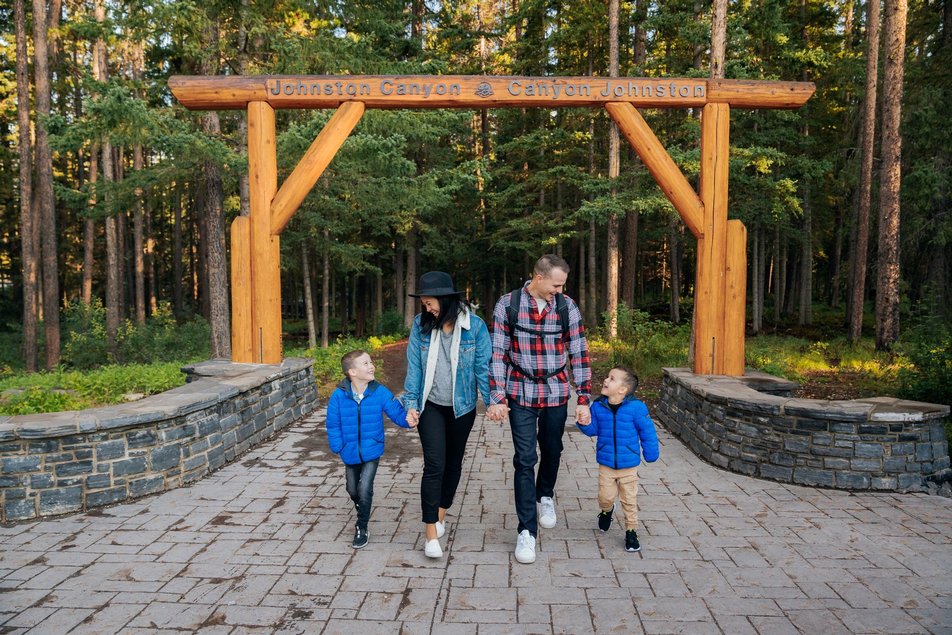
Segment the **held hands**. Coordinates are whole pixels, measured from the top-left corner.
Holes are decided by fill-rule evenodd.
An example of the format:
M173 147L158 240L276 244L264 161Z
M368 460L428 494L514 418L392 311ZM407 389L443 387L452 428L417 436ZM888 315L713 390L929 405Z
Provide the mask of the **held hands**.
M590 409L588 405L577 405L575 411L575 417L578 423L582 425L588 425L591 421L591 414Z
M407 411L407 422L410 428L413 429L418 425L420 417L420 412L416 409L411 409Z
M485 417L493 421L502 422L507 418L510 408L504 403L499 403L488 406Z

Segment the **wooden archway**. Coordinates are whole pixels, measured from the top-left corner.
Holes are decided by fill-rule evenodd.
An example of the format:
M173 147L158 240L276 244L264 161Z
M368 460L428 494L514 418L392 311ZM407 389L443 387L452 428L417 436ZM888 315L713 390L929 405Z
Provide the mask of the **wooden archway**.
M282 359L279 236L367 108L605 107L698 241L694 373L740 375L744 373L744 342L746 275L746 229L740 220L728 220L727 206L730 108L785 109L801 107L815 91L813 83L677 78L519 77L457 76L174 76L168 82L175 97L190 110L247 109L249 178L251 201L250 215L236 218L231 225L232 267L232 354L234 362L279 363ZM636 108L701 108L701 160L698 193L693 189ZM277 180L275 108L336 108L335 113L279 189Z

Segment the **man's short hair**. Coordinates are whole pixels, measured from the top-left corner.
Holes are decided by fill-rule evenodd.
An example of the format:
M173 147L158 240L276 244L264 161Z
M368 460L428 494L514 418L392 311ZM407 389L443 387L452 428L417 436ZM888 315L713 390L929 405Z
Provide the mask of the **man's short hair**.
M536 261L534 268L534 273L544 277L549 276L553 269L559 269L567 274L570 273L570 267L567 261L558 255L552 254L545 254Z
M358 349L351 351L342 356L341 361L341 368L345 377L348 376L349 370L354 368L356 360L362 356L368 354L367 352L361 349Z

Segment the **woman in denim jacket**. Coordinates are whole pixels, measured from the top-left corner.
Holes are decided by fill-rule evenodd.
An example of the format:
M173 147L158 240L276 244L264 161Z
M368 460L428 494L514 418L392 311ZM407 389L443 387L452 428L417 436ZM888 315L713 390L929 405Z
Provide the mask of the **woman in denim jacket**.
M422 519L425 524L425 555L437 559L443 555L439 540L445 532L445 512L452 504L460 481L465 447L476 417L477 388L489 406L489 363L491 355L491 340L485 323L455 289L452 278L447 273L435 271L423 274L413 296L421 299L424 311L416 316L411 330L407 352L408 363L404 400L409 420L416 418L424 456L424 470L421 486Z

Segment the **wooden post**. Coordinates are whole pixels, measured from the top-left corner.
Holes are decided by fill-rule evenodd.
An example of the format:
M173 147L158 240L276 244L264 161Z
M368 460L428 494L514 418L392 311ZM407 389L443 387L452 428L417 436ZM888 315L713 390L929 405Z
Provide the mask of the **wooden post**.
M745 368L745 336L746 314L747 230L741 220L733 219L727 222L727 255L725 307L724 360L723 375L743 376Z
M284 182L274 198L272 206L272 233L277 236L282 232L316 182L360 119L365 109L361 102L348 102L341 105L312 143L291 174Z
M277 188L276 141L274 108L263 102L250 102L248 106L248 157L249 165L251 264L252 294L252 346L254 363L277 364L282 361L281 334L280 267L279 238L271 234L271 207Z
M253 342L252 297L252 280L250 254L251 249L250 220L248 216L238 216L231 224L231 255L232 341L232 362L251 363L255 361Z
M674 206L690 231L698 238L703 234L703 215L702 204L688 182L636 108L628 103L614 102L606 104L606 109L635 150L666 196Z
M699 374L724 374L725 271L727 266L727 198L729 155L729 106L722 104L709 104L703 108L701 134L700 196L704 210L703 237L698 240L697 263L694 373Z

